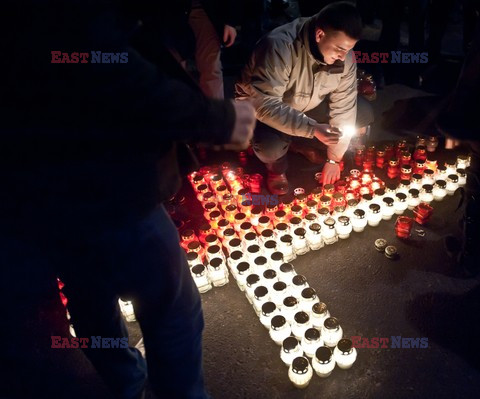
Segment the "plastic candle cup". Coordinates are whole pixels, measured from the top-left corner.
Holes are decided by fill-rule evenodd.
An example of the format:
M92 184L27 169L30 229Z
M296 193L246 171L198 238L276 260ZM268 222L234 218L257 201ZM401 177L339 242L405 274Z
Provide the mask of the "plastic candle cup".
M379 204L374 203L369 205L369 209L368 213L367 220L368 225L374 227L378 226L382 218L381 208Z
M432 202L434 198L433 195L433 186L431 185L425 184L427 185L423 185L421 190L420 193L420 201L423 202L428 203L428 204Z
M362 209L356 209L354 212L352 220L351 220L353 231L358 232L362 232L366 226L368 222L365 216L365 211Z
M291 335L291 330L290 326L283 315L274 315L271 320L270 332L269 333L272 340L278 345L282 345L283 341Z
M288 323L293 323L294 319L294 315L298 312L298 301L296 297L292 296L288 296L284 298L283 303L281 309L281 311Z
M280 357L283 362L288 366L290 366L295 358L303 356L303 349L299 341L294 337L290 336L290 337L285 338L282 344L282 347L280 351Z
M336 230L337 234L340 239L347 239L350 235L353 229L352 225L348 216L340 216L338 219L338 223L336 223Z
M343 335L343 330L338 321L335 317L328 317L324 322L322 329L322 336L325 345L331 347L335 347Z
M445 197L447 195L446 186L447 184L445 180L437 180L433 189L433 196L435 201L442 201Z
M467 179L467 175L465 169L460 168L458 169L457 169L456 173L458 177L458 183L459 187L462 187L466 185Z
M394 203L395 203L394 199L393 198L389 196L385 196L382 200L382 219L385 220L390 220L395 213Z
M351 368L357 357L357 352L352 343L351 339L341 339L335 348L333 353L335 361L339 368L343 369L347 369Z
M418 189L410 189L408 193L408 200L407 198L408 209L412 210L413 209L420 203L419 193L420 193Z
M459 180L458 175L454 174L449 174L446 181L447 183L446 188L447 194L451 196L454 194L456 190L459 186Z
M329 317L330 317L330 314L325 303L321 302L317 302L312 305L311 313L310 311L310 313L313 327L318 329L322 328L325 320Z
M248 262L241 262L237 264L236 268L236 272L234 275L236 279L238 287L239 287L241 291L244 291L246 286L246 281L247 277L251 274L251 270L250 265Z
M307 358L303 357L296 357L293 361L289 368L288 374L289 378L296 388L302 389L308 386L313 375L313 370L309 363Z
M193 279L200 293L204 293L210 290L212 287L208 274L207 270L204 265L200 264L196 265L191 268L191 272L193 277Z
M312 358L315 354L316 350L323 345L323 340L321 339L320 332L318 329L312 327L306 330L301 342L302 349L307 357Z
M298 311L294 316L294 320L291 326L292 332L295 337L300 341L303 337L307 329L312 327L311 320L310 322L310 317L307 312L302 311Z
M422 225L426 224L431 217L433 213L433 208L428 204L424 203L420 203L414 210L415 217L415 221L418 223Z
M258 286L254 289L253 304L255 311L257 314L257 316L260 316L262 305L266 302L268 302L270 298L269 295L269 291L267 287L263 285L262 286Z
M228 271L225 264L223 259L219 258L215 258L210 261L208 268L208 273L213 286L217 287L225 285L229 282L228 275Z
M288 234L284 234L280 239L280 244L279 248L282 253L283 253L285 263L286 262L290 262L296 258L296 255L293 249L293 245L292 243L293 239L291 235Z
M319 302L318 299L315 289L311 287L307 287L302 290L300 298L299 307L300 309L310 315L312 308L313 304Z
M306 230L303 228L298 228L294 230L293 241L293 248L297 256L298 255L302 255L308 252L309 248L307 244L306 237Z
M245 290L245 294L250 304L253 304L254 295L254 291L256 287L260 285L260 276L254 273L253 273L249 275L248 274L246 281Z
M306 277L303 275L298 275L300 274L293 276L291 281L291 291L294 296L300 299L302 291L306 288L309 287Z
M330 245L338 241L338 238L336 232L335 224L336 224L335 220L333 218L329 217L329 218L325 219L323 223L324 225L322 228L322 238L325 244Z
M313 223L309 228L306 235L307 243L311 251L312 250L317 250L323 247L324 243L321 234L321 225L318 223Z
M333 358L332 350L326 346L321 346L316 350L315 355L312 359L312 366L318 376L324 378L328 377L331 374L335 367L336 362Z
M395 195L395 201L394 205L395 213L399 215L403 213L408 207L407 200L406 202L407 196L405 193L401 192Z
M268 301L263 304L260 316L260 321L262 324L266 329L270 329L272 317L280 313L277 307L274 302Z

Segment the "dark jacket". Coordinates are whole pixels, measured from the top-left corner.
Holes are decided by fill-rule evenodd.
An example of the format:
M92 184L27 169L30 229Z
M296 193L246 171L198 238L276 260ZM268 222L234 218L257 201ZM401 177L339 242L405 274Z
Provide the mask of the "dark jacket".
M177 143L192 141L228 142L234 125L234 111L231 103L208 99L187 80L169 78L164 71L172 72L173 68L167 68L167 53L158 52L147 60L138 50L148 54L154 43L139 30L137 8L124 1L8 1L0 16L3 54L10 54L9 62L2 62L0 78L0 154L3 200L0 205L0 221L17 227L57 223L62 226L84 226L119 223L140 218L150 211L161 201L170 197L179 187L179 169ZM128 54L128 63L52 63L52 52L58 50L68 53L97 51ZM137 37L136 49L131 45L133 36Z

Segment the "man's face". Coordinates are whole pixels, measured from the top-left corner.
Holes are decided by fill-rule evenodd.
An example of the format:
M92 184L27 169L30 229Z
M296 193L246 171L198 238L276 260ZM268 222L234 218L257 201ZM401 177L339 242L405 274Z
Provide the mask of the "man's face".
M324 31L318 28L315 33L315 37L318 49L323 56L325 63L331 65L337 60L344 61L346 55L356 44L357 40L351 38L341 31L333 31L335 30Z

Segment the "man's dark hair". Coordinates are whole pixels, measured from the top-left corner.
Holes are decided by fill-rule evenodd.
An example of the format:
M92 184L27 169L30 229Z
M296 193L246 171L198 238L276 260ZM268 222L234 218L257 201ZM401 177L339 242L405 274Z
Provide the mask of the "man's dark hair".
M356 8L352 3L346 2L334 2L323 8L316 16L315 27L325 31L332 30L341 31L351 38L357 40L359 39L363 28L361 16Z

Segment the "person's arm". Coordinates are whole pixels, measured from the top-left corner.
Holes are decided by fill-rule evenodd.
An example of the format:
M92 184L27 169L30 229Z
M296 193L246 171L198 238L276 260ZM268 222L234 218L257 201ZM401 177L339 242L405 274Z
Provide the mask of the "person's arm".
M236 85L236 99L250 99L256 110L257 119L269 126L289 135L313 138L316 121L283 102L283 97L289 80L292 67L289 55L292 50L288 48L289 44L284 42L275 42L268 38L264 38L258 45L248 64L243 71L241 79Z
M345 71L341 78L339 85L330 95L329 104L330 114L329 112L330 121L330 125L340 129L345 126L355 126L357 107L357 89L356 64L353 60L351 51L346 58L345 63ZM328 158L338 162L343 158L344 154L348 148L350 140L349 136L343 136L337 144L328 147L327 154Z

